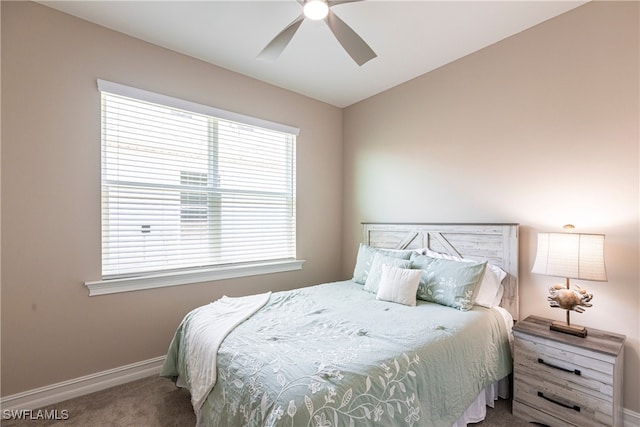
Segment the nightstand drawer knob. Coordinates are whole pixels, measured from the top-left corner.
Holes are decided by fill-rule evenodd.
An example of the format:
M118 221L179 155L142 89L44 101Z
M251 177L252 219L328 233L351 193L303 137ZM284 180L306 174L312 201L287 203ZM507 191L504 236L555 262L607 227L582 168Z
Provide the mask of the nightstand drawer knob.
M574 370L563 368L559 366L545 362L542 358L538 358L538 363L543 364L552 368L572 373L576 375L581 376L581 371L577 369Z
M539 391L537 394L540 397L550 402L563 407L565 408L572 409L577 412L580 412L581 408L579 406L575 405L570 405L560 402L557 401L544 395L544 393Z

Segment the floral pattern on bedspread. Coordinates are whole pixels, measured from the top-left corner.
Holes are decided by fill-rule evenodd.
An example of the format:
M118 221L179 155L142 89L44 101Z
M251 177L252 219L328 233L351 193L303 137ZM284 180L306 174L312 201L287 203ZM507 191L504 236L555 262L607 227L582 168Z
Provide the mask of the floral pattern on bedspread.
M395 426L450 426L484 386L507 375L511 368L507 337L500 319L486 308L464 312L430 303L421 303L414 308L377 300L351 281L330 284L273 294L268 304L228 335L218 351L218 382L203 405L202 422L209 426L311 426L315 427L376 425ZM464 341L462 345L452 343L452 339ZM477 322L484 316L488 321Z

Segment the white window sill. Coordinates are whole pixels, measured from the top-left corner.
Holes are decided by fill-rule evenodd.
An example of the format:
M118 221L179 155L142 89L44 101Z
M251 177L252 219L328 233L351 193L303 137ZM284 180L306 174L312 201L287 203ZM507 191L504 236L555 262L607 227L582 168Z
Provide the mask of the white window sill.
M127 278L102 280L84 283L89 290L89 296L93 296L125 292L156 288L235 278L297 270L301 270L304 260L288 260L284 261L261 263L248 265L223 267L153 275Z

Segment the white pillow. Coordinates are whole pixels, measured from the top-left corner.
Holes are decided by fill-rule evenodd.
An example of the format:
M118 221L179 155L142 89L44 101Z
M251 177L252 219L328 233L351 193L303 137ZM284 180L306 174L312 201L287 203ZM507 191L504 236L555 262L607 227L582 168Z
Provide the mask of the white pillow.
M499 306L503 295L504 289L502 282L506 276L506 272L496 266L487 263L487 267L474 302L475 304L490 308L495 306Z
M412 306L416 306L416 295L418 286L423 273L422 270L406 269L396 267L391 265L383 264L381 277L378 290L376 297L377 299Z
M382 268L383 265L392 265L401 268L410 268L412 263L410 260L405 260L387 256L381 252L377 252L373 258L372 264L364 285L363 290L376 294L379 288L379 283L381 278Z
M504 292L504 284L500 283L498 291L496 294L492 304L492 307L496 307L500 306ZM505 272L505 276L506 278L506 274Z
M507 274L500 268L487 262L487 267L484 275L477 292L474 302L474 304L489 308L500 305L504 290L502 283ZM424 253L429 257L453 260L464 262L478 262L476 261L462 258L433 251L427 248Z

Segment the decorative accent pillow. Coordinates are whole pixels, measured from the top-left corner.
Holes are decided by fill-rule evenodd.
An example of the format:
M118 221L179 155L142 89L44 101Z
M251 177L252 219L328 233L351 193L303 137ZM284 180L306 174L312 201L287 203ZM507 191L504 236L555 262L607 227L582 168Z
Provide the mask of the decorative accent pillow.
M500 305L504 290L502 283L507 274L504 270L494 265L487 263L486 269L475 298L474 304L483 306L489 308ZM447 254L445 254L426 249L424 254L434 258L439 258L465 262L477 262L470 260Z
M386 250L378 248L374 248L361 243L358 251L356 263L352 280L357 283L361 284L365 284L370 269L375 255L376 253L381 252L385 255L396 258L408 260L414 251L408 250L399 251L393 250Z
M416 293L422 274L422 270L404 269L385 264L383 263L381 277L377 294L376 299L397 303L410 306L416 306Z
M401 268L410 268L412 264L410 260L405 260L387 256L385 252L377 252L373 258L372 265L364 285L364 290L373 293L377 293L382 274L382 269L384 265L389 265Z
M472 308L477 288L483 277L487 263L470 263L430 257L423 255L416 255L411 257L413 263L412 268L423 270L422 277L417 292L417 298L466 311Z

